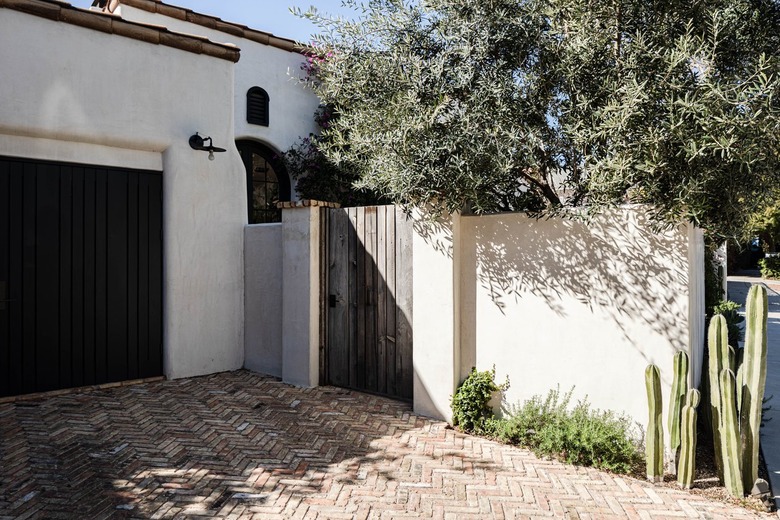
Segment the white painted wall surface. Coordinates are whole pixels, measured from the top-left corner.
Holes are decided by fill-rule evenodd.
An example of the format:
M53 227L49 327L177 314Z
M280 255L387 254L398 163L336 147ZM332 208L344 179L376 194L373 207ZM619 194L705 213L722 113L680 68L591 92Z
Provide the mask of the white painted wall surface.
M241 57L235 68L235 135L237 139L256 139L270 145L278 151L284 152L299 139L317 130L313 120L314 113L319 104L319 100L312 91L304 88L298 81L303 75L300 66L306 60L301 54L262 44L181 20L127 6L121 5L116 12L122 17L129 20L164 26L175 32L204 36L214 42L234 44L241 49ZM246 123L246 93L252 86L260 86L270 95L270 123L268 127Z
M282 224L262 224L260 225L249 225L244 228L245 244L245 354L244 367L253 371L282 378L282 292L283 288L282 247Z
M5 71L0 86L0 155L139 168L152 166L164 169L164 364L167 377L185 377L241 368L243 360L243 232L247 212L244 169L233 144L233 99L225 95L233 86L233 63L61 23L6 9L0 9L0 61ZM232 153L218 154L214 162L207 161L207 154L190 149L187 140L196 130L213 137L215 145L230 148Z
M282 364L283 381L297 386L312 387L319 385L319 359L320 337L319 331L320 299L319 267L320 263L320 220L318 207L296 207L282 210L282 266L283 271L282 324L283 335L282 340L283 357Z
M416 413L443 420L451 421L450 399L459 384L458 375L460 363L460 353L458 347L460 332L458 324L460 283L459 262L456 256L460 254L460 216L454 215L449 220L436 223L429 222L424 214L417 212L413 214L415 232L413 238L413 318L412 322L413 344L413 406Z
M495 366L498 382L509 376L512 385L506 395L508 403L516 403L558 387L564 392L574 386L574 400L586 397L594 407L626 413L644 425L647 419L644 371L649 362L659 365L665 401L671 386L672 356L677 349L691 350L689 283L689 236L685 227L660 234L652 233L639 211L619 210L585 224L572 220L551 219L537 221L518 214L462 218L463 275L462 354L461 378L474 365L481 371ZM426 348L416 342L415 348Z
M73 163L89 164L100 166L158 171L162 171L162 154L158 152L127 149L88 143L12 135L0 134L0 148L5 156L24 158L33 157L42 160Z

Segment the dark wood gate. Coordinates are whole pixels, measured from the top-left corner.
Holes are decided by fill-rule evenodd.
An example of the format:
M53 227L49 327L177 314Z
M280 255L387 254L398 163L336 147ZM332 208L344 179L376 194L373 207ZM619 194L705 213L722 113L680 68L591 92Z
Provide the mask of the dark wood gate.
M323 273L324 315L322 336L325 340L321 360L321 378L323 383L405 399L411 399L413 382L412 346L412 225L401 210L392 205L341 209L323 209Z
M157 376L162 375L162 177L160 173L24 160L0 157L0 396L14 395Z

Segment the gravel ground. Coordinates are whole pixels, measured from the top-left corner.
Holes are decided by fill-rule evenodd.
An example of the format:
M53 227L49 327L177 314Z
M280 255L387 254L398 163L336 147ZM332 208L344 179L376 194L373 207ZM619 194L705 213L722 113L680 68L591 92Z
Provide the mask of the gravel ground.
M767 513L767 509L759 499L754 497L738 498L730 496L726 489L719 481L717 474L711 440L700 435L697 447L696 464L696 477L692 488L690 492L704 497L711 500L716 500L726 503L741 506L759 513ZM667 487L678 487L676 476L668 473L660 485ZM765 464L761 457L758 477L768 481L768 476ZM643 478L644 474L636 474L636 478Z

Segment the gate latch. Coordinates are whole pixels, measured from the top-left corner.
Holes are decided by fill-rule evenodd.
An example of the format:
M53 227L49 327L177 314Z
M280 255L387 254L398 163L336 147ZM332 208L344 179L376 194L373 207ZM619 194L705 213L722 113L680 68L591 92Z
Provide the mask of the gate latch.
M330 294L328 298L328 306L335 309L336 305L344 300L339 296L335 294Z

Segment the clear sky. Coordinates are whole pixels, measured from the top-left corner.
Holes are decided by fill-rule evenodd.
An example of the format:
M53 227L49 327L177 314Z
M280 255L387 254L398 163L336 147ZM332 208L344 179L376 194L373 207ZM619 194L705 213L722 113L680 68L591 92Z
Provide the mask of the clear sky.
M290 38L303 42L310 42L310 37L317 29L308 21L296 17L289 12L289 7L298 7L306 11L311 5L323 13L342 15L350 18L355 17L354 12L341 6L341 0L163 0L168 4L184 7L200 13L216 16L226 21L238 23L282 37ZM67 0L74 6L87 8L92 4L92 0Z

